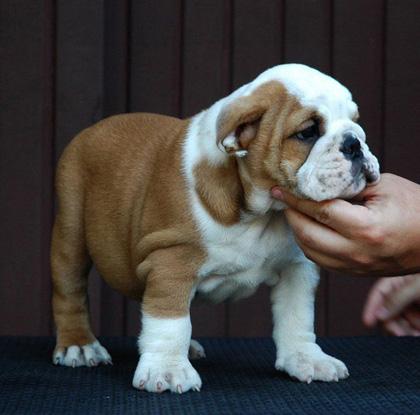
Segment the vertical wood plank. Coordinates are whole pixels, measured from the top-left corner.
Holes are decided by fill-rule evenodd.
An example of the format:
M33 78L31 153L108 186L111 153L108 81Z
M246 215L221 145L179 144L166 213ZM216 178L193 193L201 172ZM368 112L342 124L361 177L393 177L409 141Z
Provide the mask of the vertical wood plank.
M183 68L182 110L183 116L191 116L206 108L222 97L228 94L230 90L230 77L228 72L230 60L226 52L230 53L230 2L222 0L204 0L199 2L191 1L186 1L184 10L183 49Z
M158 1L146 0L144 1L133 1L131 6L130 61L130 111L152 112L176 116L180 113L181 49L182 33L181 29L182 7L182 0L164 0Z
M315 68L323 72L330 73L331 67L331 0L285 0L285 26L284 63L302 63Z
M103 96L103 69L104 39L103 35L104 5L103 0L76 0L71 2L61 0L57 2L57 47L56 62L57 66L56 79L56 106L55 143L57 160L64 148L78 132L101 119L103 114L102 102ZM96 334L100 334L101 324L101 288L103 283L94 269L89 275L89 290L90 306L93 328Z
M183 4L182 0L165 0L159 1L148 0L131 2L130 16L129 53L129 111L153 112L175 116L181 115L181 103L182 75L181 71L182 23ZM126 317L126 333L130 335L137 335L139 331L139 303L129 300L127 304Z
M56 10L54 0L48 0L44 2L45 8L43 19L44 29L43 73L44 79L44 105L43 128L43 138L42 142L43 148L42 174L43 180L43 189L41 194L42 202L42 210L43 236L41 243L42 253L42 284L40 297L42 318L46 326L48 323L48 334L53 334L54 330L54 325L51 310L51 303L52 285L50 259L51 237L54 215L54 178L55 156L55 139L54 135L55 117L55 46L55 16Z
M420 165L418 161L420 140L418 133L418 124L420 117L420 108L418 101L420 94L420 84L418 78L418 70L420 66L419 35L418 17L420 13L420 2L413 0L408 0L401 2L387 1L386 56L385 114L384 118L385 132L385 142L384 157L386 170L420 183Z
M104 116L128 112L129 74L129 58L130 0L105 0L104 23L104 74L103 97L103 112Z
M353 95L354 100L358 103L361 116L361 125L365 129L369 144L374 152L380 156L383 148L382 137L382 97L383 79L382 75L383 53L383 36L384 4L383 0L371 0L367 9L365 0L355 0L351 2L343 0L337 0L334 4L333 61L333 76L349 88ZM331 273L329 280L328 310L330 315L328 329L329 335L353 335L372 334L373 331L364 327L361 321L361 314L368 290L374 281L374 278L354 278Z
M183 72L182 77L184 81L182 85L182 116L192 116L229 93L230 87L229 65L230 41L230 18L231 10L229 1L221 0L204 0L199 2L185 1L183 24ZM227 334L226 319L226 304L208 304L195 301L192 305L193 336L222 336Z
M232 68L233 72L233 88L235 89L252 80L260 73L272 66L279 64L282 58L283 44L282 36L283 32L283 0L267 0L260 2L249 0L239 0L234 2L233 19L234 24L233 39L233 64Z
M285 26L284 59L284 63L302 63L313 67L325 73L330 73L331 69L331 0L286 0L285 5ZM322 271L320 284L317 291L315 311L315 330L318 335L326 335L328 323L328 300L329 276L327 272Z
M283 1L274 0L259 2L248 0L234 1L233 54L232 79L234 89L252 80L260 73L268 68L281 63L283 47ZM228 336L267 336L271 334L271 308L268 287L263 286L251 297L237 302L228 304Z
M51 82L53 49L51 37L53 31L52 20L53 7L51 2L45 1L2 1L0 5L0 25L1 29L0 54L0 92L2 107L0 114L0 215L3 219L0 223L0 249L1 253L0 268L0 335L45 335L50 333L50 317L49 294L50 289L48 245L52 210L51 188L52 132L52 86Z

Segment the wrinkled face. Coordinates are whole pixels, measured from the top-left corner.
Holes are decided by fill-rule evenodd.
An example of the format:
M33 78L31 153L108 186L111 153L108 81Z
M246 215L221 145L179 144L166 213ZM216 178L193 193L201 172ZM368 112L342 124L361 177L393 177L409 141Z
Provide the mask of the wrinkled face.
M251 187L263 189L276 184L288 189L299 196L319 201L336 198L350 198L362 191L367 184L375 182L379 179L379 167L377 159L368 148L364 131L357 122L358 116L357 107L347 89L333 79L311 68L301 65L281 65L265 72L248 86L248 90L232 102L219 120L222 127L226 127L225 131L233 131L220 141L226 151L235 153L239 157L243 156L239 162L242 173L251 183ZM229 121L236 120L230 126Z

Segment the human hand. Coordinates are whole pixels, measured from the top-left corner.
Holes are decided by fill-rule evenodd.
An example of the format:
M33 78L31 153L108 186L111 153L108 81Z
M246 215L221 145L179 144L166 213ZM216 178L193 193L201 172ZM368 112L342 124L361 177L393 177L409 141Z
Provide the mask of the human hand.
M408 276L379 279L371 289L366 302L363 313L363 320L366 325L370 327L380 324L389 332L397 336L411 335L412 336L420 336L420 273Z
M353 204L348 201L338 199L324 202L317 202L299 199L277 187L272 188L272 196L285 202L289 208L285 211L289 224L293 228L296 240L308 258L324 267L338 271L362 275L398 275L420 271L420 186L403 178L390 174L383 174L379 183L364 190L357 198L358 204Z

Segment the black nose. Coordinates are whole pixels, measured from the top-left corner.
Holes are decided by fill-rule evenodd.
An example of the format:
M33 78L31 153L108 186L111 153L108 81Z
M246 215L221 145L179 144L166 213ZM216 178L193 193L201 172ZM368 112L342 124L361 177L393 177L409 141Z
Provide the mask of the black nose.
M361 148L360 142L355 133L353 132L345 132L343 135L344 140L342 145L340 149L347 159L354 160L362 157L363 155Z

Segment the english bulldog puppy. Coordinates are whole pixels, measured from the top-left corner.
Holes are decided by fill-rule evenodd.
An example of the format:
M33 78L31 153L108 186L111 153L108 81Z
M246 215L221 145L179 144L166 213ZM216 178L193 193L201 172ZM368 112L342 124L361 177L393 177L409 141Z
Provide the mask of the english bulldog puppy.
M319 278L318 267L305 257L295 242L284 216L284 204L271 198L270 189L277 185L300 197L319 201L335 198L351 198L379 178L379 166L365 142L365 133L357 122L358 111L349 91L334 79L304 65L288 64L270 68L255 79L192 118L183 120L166 116L142 113L112 116L83 131L68 145L58 165L56 183L59 206L52 237L53 312L57 329L57 344L53 354L54 364L69 366L92 366L111 362L111 357L96 339L90 327L87 303L87 275L92 262L109 285L140 303L142 327L138 342L140 357L133 379L133 387L151 392L200 390L202 383L199 375L190 362L189 355L201 356L205 353L199 344L191 340L190 304L195 295L217 301L251 296L262 282L272 286L273 337L277 351L275 367L302 381L335 381L348 377L348 371L344 363L324 353L316 343L314 331L314 297Z

